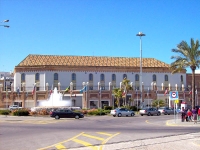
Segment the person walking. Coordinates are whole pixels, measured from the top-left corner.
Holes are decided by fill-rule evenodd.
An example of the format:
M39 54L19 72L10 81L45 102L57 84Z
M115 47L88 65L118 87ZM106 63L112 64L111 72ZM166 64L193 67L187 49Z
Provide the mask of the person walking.
M198 121L200 121L200 106L198 109Z
M192 121L191 116L192 118L192 112L190 110L189 108L187 112L188 122L191 122Z
M194 107L192 111L193 118L194 120L194 124L197 124L197 109Z
M181 114L181 118L183 123L184 122L186 114L185 111L184 107L182 107Z

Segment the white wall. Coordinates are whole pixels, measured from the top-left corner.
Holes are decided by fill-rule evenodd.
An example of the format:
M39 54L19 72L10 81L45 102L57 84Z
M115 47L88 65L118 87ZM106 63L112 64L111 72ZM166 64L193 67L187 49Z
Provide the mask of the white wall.
M21 72L26 74L25 75L26 85L26 90L30 91L33 89L33 85L35 82L35 74L38 73L40 74L40 86L41 86L40 90L45 90L45 84L47 83L49 84L49 88L51 88L53 81L54 73L58 73L59 82L61 83L61 89L63 90L67 87L68 87L71 81L71 77L72 73L75 73L76 75L77 90L81 88L82 86L82 82L88 82L89 78L89 74L92 73L93 75L93 85L96 86L94 89L96 88L97 89L97 85L100 80L100 74L104 74L105 75L105 79L106 89L108 89L109 82L111 82L111 80L112 74L116 74L116 86L119 87L120 83L123 79L123 74L127 74L127 78L135 85L135 75L140 73L138 72L130 73L110 72L86 72L88 73L82 72L75 72L51 71L48 71L44 72ZM186 74L180 73L175 74L167 73L159 73L157 72L153 73L149 73L143 72L142 77L145 89L150 88L153 78L152 79L153 74L155 74L157 79L157 86L160 87L162 82L163 84L164 82L164 76L168 74L168 79L171 86L175 87L175 84L177 84L179 88L181 85L181 81L180 76L183 75L183 82L186 87ZM14 89L16 92L17 86L21 87L21 73L16 73L15 72L14 79Z

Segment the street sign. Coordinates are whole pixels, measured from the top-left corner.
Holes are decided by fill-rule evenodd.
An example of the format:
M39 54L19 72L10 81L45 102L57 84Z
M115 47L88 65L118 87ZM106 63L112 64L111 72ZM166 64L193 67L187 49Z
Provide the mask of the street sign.
M179 103L179 100L177 100L173 101L177 104Z
M178 100L179 99L178 92L179 91L170 91L169 95L170 93L170 100Z

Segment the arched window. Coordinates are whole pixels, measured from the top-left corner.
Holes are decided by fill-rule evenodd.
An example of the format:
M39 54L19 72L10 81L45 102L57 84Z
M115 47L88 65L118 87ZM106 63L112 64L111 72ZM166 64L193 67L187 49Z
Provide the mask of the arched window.
M104 81L105 79L104 74L101 74L100 77L100 81Z
M112 74L112 81L116 82L116 75L114 74Z
M58 80L58 73L54 73L54 80Z
M21 82L25 82L25 73L22 73L21 76Z
M153 81L156 81L156 75L154 73L153 77Z
M183 82L183 76L181 74L181 82Z
M125 79L126 78L127 80L127 74L123 74L123 79Z
M74 73L72 73L72 80L75 81L76 79L76 74Z
M135 81L139 81L139 75L137 73L135 76Z
M89 74L89 81L93 81L93 74Z
M39 81L39 73L36 73L35 76L35 80L38 81Z
M165 75L165 81L168 81L168 75Z

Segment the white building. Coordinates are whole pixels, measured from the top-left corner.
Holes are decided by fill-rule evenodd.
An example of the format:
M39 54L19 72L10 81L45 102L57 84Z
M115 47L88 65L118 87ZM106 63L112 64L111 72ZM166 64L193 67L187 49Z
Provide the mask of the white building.
M89 90L98 90L98 83L100 81L101 89L107 91L109 88L109 83L110 81L113 87L120 87L120 83L126 76L133 84L133 89L137 89L140 90L140 58L114 57L106 57L84 56L67 56L45 55L28 55L25 59L20 62L15 68L14 81L14 92L19 87L22 92L24 86L26 91L32 91L35 84L37 91L43 91L47 90L46 88L50 89L56 87L60 90L65 90L69 86L71 81L73 84L73 90L79 90L83 88L82 82L88 82ZM169 69L169 65L161 61L157 60L153 58L142 58L142 79L144 90L145 92L149 87L152 91L155 84L159 92L168 88L181 90L182 86L186 84L186 71L180 72L172 75ZM111 105L111 101L109 105Z

